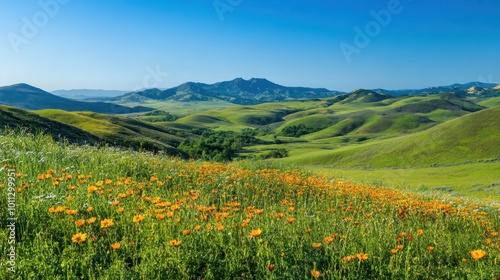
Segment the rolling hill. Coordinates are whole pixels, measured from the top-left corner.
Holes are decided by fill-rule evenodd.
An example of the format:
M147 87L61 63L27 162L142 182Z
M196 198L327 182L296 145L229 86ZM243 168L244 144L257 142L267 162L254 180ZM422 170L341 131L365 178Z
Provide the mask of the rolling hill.
M0 130L3 130L7 128L12 129L21 129L33 134L42 133L49 135L54 139L60 141L65 139L71 143L85 144L89 144L93 145L106 142L104 140L82 129L73 126L49 119L27 111L18 108L6 106L0 106Z
M178 123L203 128L236 130L247 128L261 128L285 136L301 136L306 140L324 139L341 136L365 137L369 138L420 131L447 120L483 109L483 107L451 93L447 93L432 95L393 97L368 90L357 90L351 93L324 99L301 101L268 103L251 106L237 106L221 110L208 111L187 116L176 121ZM301 133L286 133L294 129L302 129Z
M176 87L164 90L152 89L130 93L109 100L119 103L126 103L151 100L176 101L200 101L221 100L242 105L259 104L269 102L329 97L342 93L321 88L293 87L286 87L271 82L265 79L255 78L248 80L238 78L231 81L220 82L213 84L209 84L189 82L180 85Z
M368 167L372 168L393 167L420 167L453 164L468 162L475 162L479 160L496 159L500 158L500 121L498 117L500 113L500 107L495 107L466 115L443 123L424 131L417 133L355 146L348 146L337 150L313 152L290 157L287 161L301 164L326 165L341 167Z
M111 114L121 114L139 112L151 111L151 109L146 107L136 107L132 108L115 104L102 102L88 102L78 101L60 97L49 93L38 88L25 84L18 84L10 86L0 87L0 104L3 105L12 106L27 110L54 109L59 109L67 111L88 111Z
M136 149L142 149L158 151L164 151L170 155L185 157L186 153L176 148L184 138L175 135L179 129L161 127L150 123L131 118L88 112L68 112L60 110L48 109L46 110L35 111L40 116L73 126L89 132L99 137L112 145L128 147Z

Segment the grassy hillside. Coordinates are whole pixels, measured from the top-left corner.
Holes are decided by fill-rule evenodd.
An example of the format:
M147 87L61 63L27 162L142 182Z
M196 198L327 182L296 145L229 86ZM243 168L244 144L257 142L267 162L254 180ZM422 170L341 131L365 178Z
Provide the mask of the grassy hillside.
M172 155L186 155L183 152L175 148L182 141L181 137L175 136L177 129L169 129L153 124L134 119L123 117L87 112L76 113L59 110L42 110L35 112L44 117L74 126L80 128L100 137L110 143L115 145L131 147L137 149L142 148L150 150L163 150Z
M500 157L500 121L498 117L500 113L500 107L495 107L458 118L436 126L420 133L365 144L357 146L349 146L338 150L317 152L295 156L287 159L292 162L306 164L329 165L350 167L421 167L435 164L442 165Z
M19 129L27 131L31 133L38 133L42 132L52 137L57 140L66 140L72 143L89 144L105 143L105 140L94 135L85 130L60 122L55 121L24 110L13 107L4 106L0 106L0 130L3 130L7 128L14 129Z
M1 135L0 205L9 206L8 211L0 211L0 220L10 222L0 225L0 247L7 251L0 258L0 279L324 279L499 279L498 261L500 257L500 205L461 198L402 191L328 177L283 166L278 167L256 162L240 162L226 165L195 161L184 161L167 156L101 147L76 146L56 143L47 137L8 133ZM13 250L15 265L10 263Z

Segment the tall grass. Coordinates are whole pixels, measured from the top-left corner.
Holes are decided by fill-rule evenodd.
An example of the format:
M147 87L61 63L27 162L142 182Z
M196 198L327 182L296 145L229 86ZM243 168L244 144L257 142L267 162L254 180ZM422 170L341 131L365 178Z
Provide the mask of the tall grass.
M0 137L0 159L2 165L0 205L6 205L7 169L16 168L16 273L9 273L5 253L1 256L0 279L11 279L305 279L317 277L327 279L492 279L500 276L498 260L500 256L500 224L498 207L462 199L431 197L328 178L286 167L272 168L259 162L243 162L227 165L180 160L163 156L104 147L75 146L56 143L46 136L9 132ZM5 251L8 247L7 209L1 209L0 247Z

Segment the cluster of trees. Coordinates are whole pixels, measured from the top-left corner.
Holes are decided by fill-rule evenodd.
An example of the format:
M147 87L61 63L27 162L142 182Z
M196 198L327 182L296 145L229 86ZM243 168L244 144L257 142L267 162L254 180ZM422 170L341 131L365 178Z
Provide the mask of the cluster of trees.
M190 132L199 135L199 137L189 137L182 141L178 148L188 153L192 158L217 161L229 161L233 159L237 152L241 151L243 147L257 143L258 141L255 137L257 132L255 130L247 129L240 133L229 131L216 131L206 130L204 131L194 130Z
M281 158L288 157L288 155L289 155L287 150L283 148L278 148L280 149L274 149L265 154L260 156L259 158L262 159L277 158Z
M180 116L174 115L164 111L159 110L155 110L155 111L150 112L143 115L144 116L148 116L155 117L157 118L148 118L147 120L151 122L172 122L180 118Z
M292 137L297 137L318 131L318 128L310 127L307 126L303 124L298 124L300 125L295 125L289 126L284 128L281 133L283 136Z

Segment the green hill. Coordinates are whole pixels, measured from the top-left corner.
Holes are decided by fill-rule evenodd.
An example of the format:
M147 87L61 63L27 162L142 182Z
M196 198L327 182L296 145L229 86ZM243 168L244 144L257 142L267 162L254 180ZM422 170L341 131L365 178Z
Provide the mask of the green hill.
M336 150L315 152L295 156L288 159L288 161L303 164L330 165L344 167L417 167L463 163L469 161L475 161L500 157L500 121L498 117L500 113L500 106L467 115L444 123L418 133L369 143L356 146L350 146Z
M168 128L134 119L130 118L87 112L68 112L60 110L42 110L35 112L41 116L77 127L98 136L107 142L114 145L130 147L137 149L143 148L149 150L162 150L171 155L185 156L185 153L176 148L183 139L175 135L178 130L173 128Z
M61 140L65 139L71 143L86 144L96 144L105 142L104 140L82 129L73 126L49 119L27 111L13 107L4 106L0 106L0 131L8 128L13 129L22 129L34 134L42 132L50 136L56 140Z

